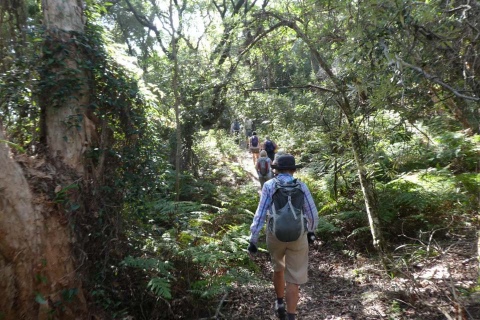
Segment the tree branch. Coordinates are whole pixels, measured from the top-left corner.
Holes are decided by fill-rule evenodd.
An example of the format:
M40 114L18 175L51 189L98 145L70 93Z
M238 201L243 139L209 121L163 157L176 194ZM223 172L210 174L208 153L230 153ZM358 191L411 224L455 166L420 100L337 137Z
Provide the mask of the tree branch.
M279 20L285 26L293 30L297 35L301 39L306 43L312 53L322 69L323 69L328 76L330 80L334 83L338 90L338 92L343 92L342 85L333 72L331 68L325 59L313 45L311 40L309 38L300 28L294 20L291 20L284 16L278 13L269 11L262 12L266 15L271 16Z
M309 85L297 86L287 86L275 87L255 88L243 90L247 92L254 91L261 91L272 90L291 89L313 89L324 92L327 92L335 94L338 93L335 91L330 89L317 86L316 85L308 84Z
M162 50L169 58L171 57L171 53L169 51L164 45L161 38L159 30L157 29L155 25L148 20L145 16L139 14L138 12L133 6L130 1L131 0L125 0L126 3L129 8L130 11L132 12L139 23L155 33L157 39Z
M396 57L397 62L398 62L402 65L414 70L423 75L426 79L438 84L444 88L452 92L455 96L468 100L476 101L480 101L480 97L478 97L468 96L461 93L457 90L451 86L442 81L436 76L430 74L421 68L408 63L404 61L398 57Z

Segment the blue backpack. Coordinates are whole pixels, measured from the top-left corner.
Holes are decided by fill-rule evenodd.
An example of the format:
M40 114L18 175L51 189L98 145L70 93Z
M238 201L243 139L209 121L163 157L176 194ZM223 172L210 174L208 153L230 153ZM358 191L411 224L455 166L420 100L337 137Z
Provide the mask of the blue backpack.
M265 151L269 152L273 152L275 150L275 146L273 142L269 140L268 139L265 143Z
M233 128L235 131L239 131L240 129L240 125L238 121L235 121L233 127Z
M258 138L257 136L253 136L251 139L251 146L253 147L257 147L258 145Z

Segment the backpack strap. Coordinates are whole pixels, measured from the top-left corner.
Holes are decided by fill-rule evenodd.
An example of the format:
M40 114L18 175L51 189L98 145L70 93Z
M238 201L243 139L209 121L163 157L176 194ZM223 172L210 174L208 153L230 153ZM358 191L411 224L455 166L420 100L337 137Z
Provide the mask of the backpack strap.
M291 202L291 197L289 194L288 199L288 203L292 213L295 220L297 220L297 214L296 214L292 203Z
M275 204L273 200L273 194L274 196L277 191L279 189L280 189L281 182L276 176L274 179L275 183L275 187L274 191L272 195L272 214L275 215L276 213Z
M301 188L297 182L297 179L293 179L292 182L286 182L286 183L281 181L276 177L274 178L275 184L275 189L272 196L273 199L273 196L277 191L279 189L286 185L289 185L294 188ZM297 215L295 211L294 207L291 201L291 197L289 194L287 201L288 203L295 220L297 220ZM272 213L275 214L276 212L275 206L273 200L272 202Z

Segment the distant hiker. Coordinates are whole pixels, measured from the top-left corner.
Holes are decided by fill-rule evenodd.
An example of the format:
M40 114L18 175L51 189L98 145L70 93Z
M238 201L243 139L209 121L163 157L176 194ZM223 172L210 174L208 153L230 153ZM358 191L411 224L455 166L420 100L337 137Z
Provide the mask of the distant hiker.
M251 258L257 251L257 244L260 232L268 218L266 243L271 257L273 272L273 282L276 295L275 310L280 319L289 320L295 319L296 310L299 297L299 286L306 283L308 279L308 244L314 242L315 238L314 232L318 224L318 212L308 187L304 183L293 178L293 174L299 166L295 165L295 159L290 153L277 157L277 164L271 166L279 171L278 176L266 182L263 187L260 200L250 230L250 242L247 249ZM267 211L271 212L267 219Z
M260 147L260 142L258 136L257 136L255 131L251 134L253 134L250 138L248 143L249 149L250 152L252 153L254 165L256 165L257 161L259 157Z
M239 135L238 134L240 131L240 124L238 120L236 119L235 119L231 126L231 133L235 135Z
M272 174L271 165L272 163L270 157L269 159L265 150L262 150L259 155L260 155L256 163L256 168L260 184L261 184L261 188L263 188L264 183L272 178Z
M267 152L268 157L273 161L274 160L275 152L277 145L271 140L270 139L267 135L265 141L263 145L263 149Z
M253 133L253 121L251 119L247 118L245 121L245 134L247 143L248 145L249 140Z
M253 121L251 119L247 118L245 121L245 131L247 139L252 136L253 132Z
M277 158L282 155L286 154L285 150L283 149L279 149L275 154L274 159L272 163L272 165L276 165L277 161ZM273 176L277 176L278 175L278 171L276 169L272 169L272 174Z

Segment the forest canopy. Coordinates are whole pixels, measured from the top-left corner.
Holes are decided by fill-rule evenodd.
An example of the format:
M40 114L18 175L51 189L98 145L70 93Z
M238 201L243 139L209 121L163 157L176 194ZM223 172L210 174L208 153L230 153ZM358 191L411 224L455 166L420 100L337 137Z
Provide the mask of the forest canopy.
M88 319L212 319L269 318L269 312L256 303L268 289L268 259L263 245L258 262L246 255L250 225L259 201L259 181L248 152L245 125L250 120L262 141L268 136L278 144L278 149L292 154L304 167L295 174L308 185L320 214L316 245L312 247L312 284L335 278L324 290L306 286L305 293L317 308L303 308L303 319L383 319L479 319L479 298L480 110L480 6L477 1L409 0L324 1L256 0L63 1L0 0L0 319ZM445 277L420 278L440 265L453 272ZM345 286L352 303L344 302L335 284ZM230 134L234 119L243 124L239 136ZM380 292L382 299L369 299L365 291ZM368 308L381 300L381 308Z

